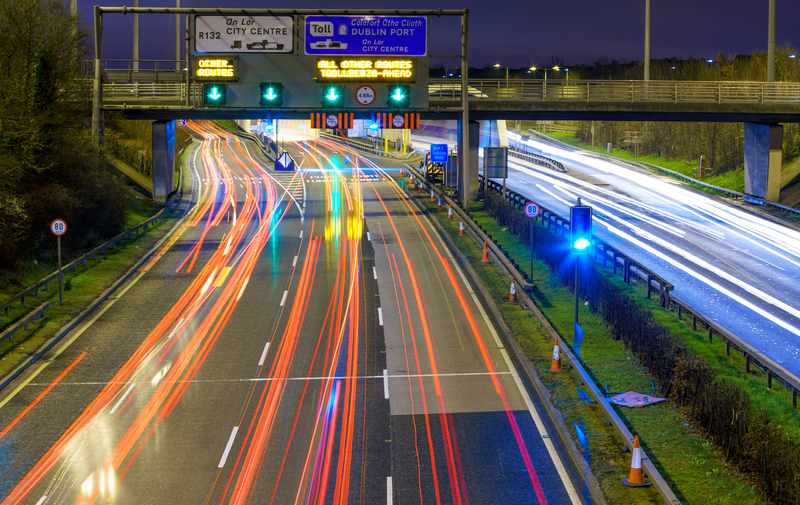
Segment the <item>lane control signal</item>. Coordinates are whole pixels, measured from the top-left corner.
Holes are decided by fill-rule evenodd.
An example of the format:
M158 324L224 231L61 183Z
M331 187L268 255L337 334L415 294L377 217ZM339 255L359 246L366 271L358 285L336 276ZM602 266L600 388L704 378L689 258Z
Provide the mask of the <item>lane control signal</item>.
M321 85L321 104L324 109L335 109L344 108L345 89L343 85L333 84Z
M203 83L203 105L206 107L224 107L227 103L227 86L223 84Z
M390 108L399 109L410 108L410 86L402 84L403 85L388 85L387 88L388 93L387 104Z
M268 83L260 83L260 105L263 107L280 107L282 104L282 100L283 92L282 83L277 83L272 82Z

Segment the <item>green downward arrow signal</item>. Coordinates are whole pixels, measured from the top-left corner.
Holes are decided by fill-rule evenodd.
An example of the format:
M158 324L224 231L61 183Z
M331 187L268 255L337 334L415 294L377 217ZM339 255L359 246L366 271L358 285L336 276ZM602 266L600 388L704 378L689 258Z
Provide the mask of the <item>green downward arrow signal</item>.
M327 99L333 101L337 99L339 97L338 96L335 91L336 91L335 88L330 88L329 92L326 96Z
M392 96L393 99L397 101L399 101L403 99L405 95L401 93L400 89L398 88Z
M269 100L274 100L278 95L274 93L274 91L272 87L270 87L264 95L265 98Z
M210 98L215 100L220 98L222 96L218 91L217 87L214 87L209 95L208 94L209 98Z

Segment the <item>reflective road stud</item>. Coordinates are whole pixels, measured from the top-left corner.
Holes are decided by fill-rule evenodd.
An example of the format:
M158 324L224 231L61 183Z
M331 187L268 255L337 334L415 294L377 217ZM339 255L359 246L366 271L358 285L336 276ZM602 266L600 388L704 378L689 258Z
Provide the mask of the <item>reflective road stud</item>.
M621 482L627 486L636 487L644 487L650 485L644 477L642 469L641 456L641 451L638 436L636 436L634 440L634 446L632 456L631 471L628 479L622 479Z
M465 235L464 228L463 220L460 221L459 232L459 236L463 236Z

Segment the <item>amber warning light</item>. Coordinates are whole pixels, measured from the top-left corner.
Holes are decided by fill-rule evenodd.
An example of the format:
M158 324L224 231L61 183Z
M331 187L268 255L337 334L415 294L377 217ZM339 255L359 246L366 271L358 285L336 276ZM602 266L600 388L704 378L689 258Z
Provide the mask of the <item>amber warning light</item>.
M196 80L204 81L238 81L239 77L238 72L238 57L232 56L225 57L201 58L194 61L194 73Z
M320 59L317 63L317 80L326 81L388 82L414 82L416 77L415 68L415 61L411 59Z

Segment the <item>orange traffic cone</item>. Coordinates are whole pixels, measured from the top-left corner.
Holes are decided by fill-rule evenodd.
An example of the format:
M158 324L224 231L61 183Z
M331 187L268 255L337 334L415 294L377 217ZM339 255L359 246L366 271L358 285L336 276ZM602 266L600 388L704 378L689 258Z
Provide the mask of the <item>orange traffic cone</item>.
M554 373L560 373L564 371L561 366L560 351L558 343L558 339L556 336L551 364L551 368L550 368L549 372Z
M641 455L641 451L638 436L635 436L630 475L628 479L622 479L621 482L627 486L636 487L640 487L649 486L650 484L644 477L642 468Z
M437 209L438 210L442 210L442 205L441 198L438 198Z
M509 301L511 303L517 303L518 301L516 290L515 282L513 280L511 283Z
M430 200L431 202L435 201L434 192L431 188L430 196Z
M487 243L488 242L484 241L483 253L481 263L486 263L490 262L489 258L488 257L488 248ZM512 292L513 290L513 284L514 286L513 281L512 284Z
M448 210L448 219L451 220L453 219L453 214L452 207L449 207Z
M419 192L424 192L424 187L421 181L420 180L419 187Z
M459 232L459 236L464 236L465 234L463 220L460 221Z

